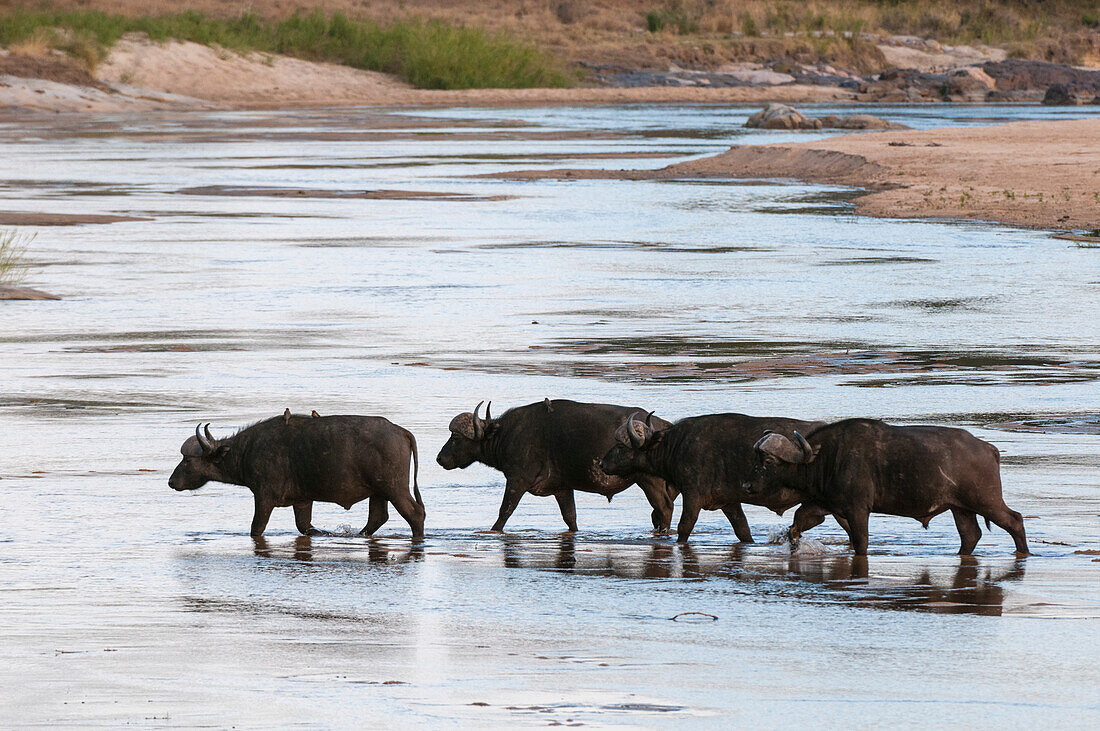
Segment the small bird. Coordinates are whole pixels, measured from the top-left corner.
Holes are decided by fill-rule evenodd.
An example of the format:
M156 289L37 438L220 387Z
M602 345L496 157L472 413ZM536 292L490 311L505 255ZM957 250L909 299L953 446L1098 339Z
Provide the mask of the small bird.
M291 416L291 412L289 408L287 408L284 412L284 419L286 424L290 424L289 423Z
M316 410L312 410L311 413L311 417L314 418L318 418L321 416L320 415Z
M544 403L549 413L554 411L551 400L548 398L544 398Z

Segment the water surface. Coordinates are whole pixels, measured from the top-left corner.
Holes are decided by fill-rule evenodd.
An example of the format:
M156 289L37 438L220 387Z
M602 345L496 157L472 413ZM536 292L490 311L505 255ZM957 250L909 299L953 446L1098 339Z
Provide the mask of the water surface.
M475 175L541 167L653 167L720 151L733 143L810 139L806 133L749 132L739 127L752 109L638 106L499 110L326 110L104 118L0 125L0 210L144 216L146 221L33 229L34 285L65 297L57 302L4 303L0 348L0 508L0 631L5 717L26 725L357 725L379 719L405 726L820 724L823 717L882 724L1094 725L1100 717L1095 656L1100 616L1100 427L1100 265L1096 253L1036 232L980 224L855 218L849 190L774 181L502 181ZM613 500L578 495L579 535L566 536L554 500L526 497L502 537L481 532L494 521L504 479L485 467L446 473L432 462L451 416L491 397L495 412L550 396L651 406L667 419L721 410L827 419L857 416L964 426L1001 447L1006 501L1024 514L1035 557L1015 559L1008 535L994 528L971 558L958 558L954 524L874 517L868 562L855 562L831 519L797 550L768 541L789 519L749 507L756 545L739 546L720 513L705 513L688 548L647 531L649 507L636 489ZM298 412L384 414L418 436L429 540L414 546L396 513L374 541L356 537L367 509L317 505L313 520L336 536L296 537L290 510L277 510L262 542L247 537L252 501L245 489L216 485L182 496L165 485L181 444L202 418L220 435L289 407ZM924 107L869 110L921 128L1067 115L1044 107Z

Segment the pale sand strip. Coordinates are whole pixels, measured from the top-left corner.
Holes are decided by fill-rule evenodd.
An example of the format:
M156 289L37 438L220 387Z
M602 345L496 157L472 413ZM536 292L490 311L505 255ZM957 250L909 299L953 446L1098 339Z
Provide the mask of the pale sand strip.
M1100 117L1074 120L1017 122L995 126L851 134L805 143L732 147L728 152L651 171L625 170L563 170L510 173L508 178L597 178L664 179L700 177L754 178L790 178L809 182L834 183L866 188L871 192L856 199L858 213L883 217L969 219L1053 229L1092 229L1100 227Z

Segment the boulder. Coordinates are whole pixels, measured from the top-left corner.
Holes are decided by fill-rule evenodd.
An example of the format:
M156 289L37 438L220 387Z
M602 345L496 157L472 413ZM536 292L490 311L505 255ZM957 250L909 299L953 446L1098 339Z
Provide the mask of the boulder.
M1081 105L1095 102L1098 98L1097 89L1089 86L1070 84L1054 84L1048 88L1042 101L1043 105L1062 106Z
M830 128L859 130L870 129L908 129L907 126L867 114L858 114L846 116L829 115L819 118L807 118L791 106L771 102L762 110L752 115L744 125L749 128L795 130L812 130Z
M765 108L749 117L744 126L748 128L773 129L783 129L787 130L800 129L819 129L822 124L818 121L809 119L792 107L784 104L774 103L769 103Z
M822 128L830 128L859 130L872 129L876 130L899 129L910 129L905 125L867 114L856 114L845 116L827 115L818 119L822 124Z
M996 88L996 81L980 67L974 66L952 68L949 72L947 80L944 86L944 96L951 101L974 102L982 102L986 100L990 92Z

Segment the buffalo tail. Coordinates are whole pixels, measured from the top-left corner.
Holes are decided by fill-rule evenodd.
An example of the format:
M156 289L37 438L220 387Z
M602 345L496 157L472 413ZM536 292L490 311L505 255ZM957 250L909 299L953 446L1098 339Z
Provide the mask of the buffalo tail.
M425 507L420 493L418 487L417 479L418 473L418 452L415 438L412 434L406 430L406 435L409 441L412 453L413 467L413 491L414 497L417 503L421 508Z

